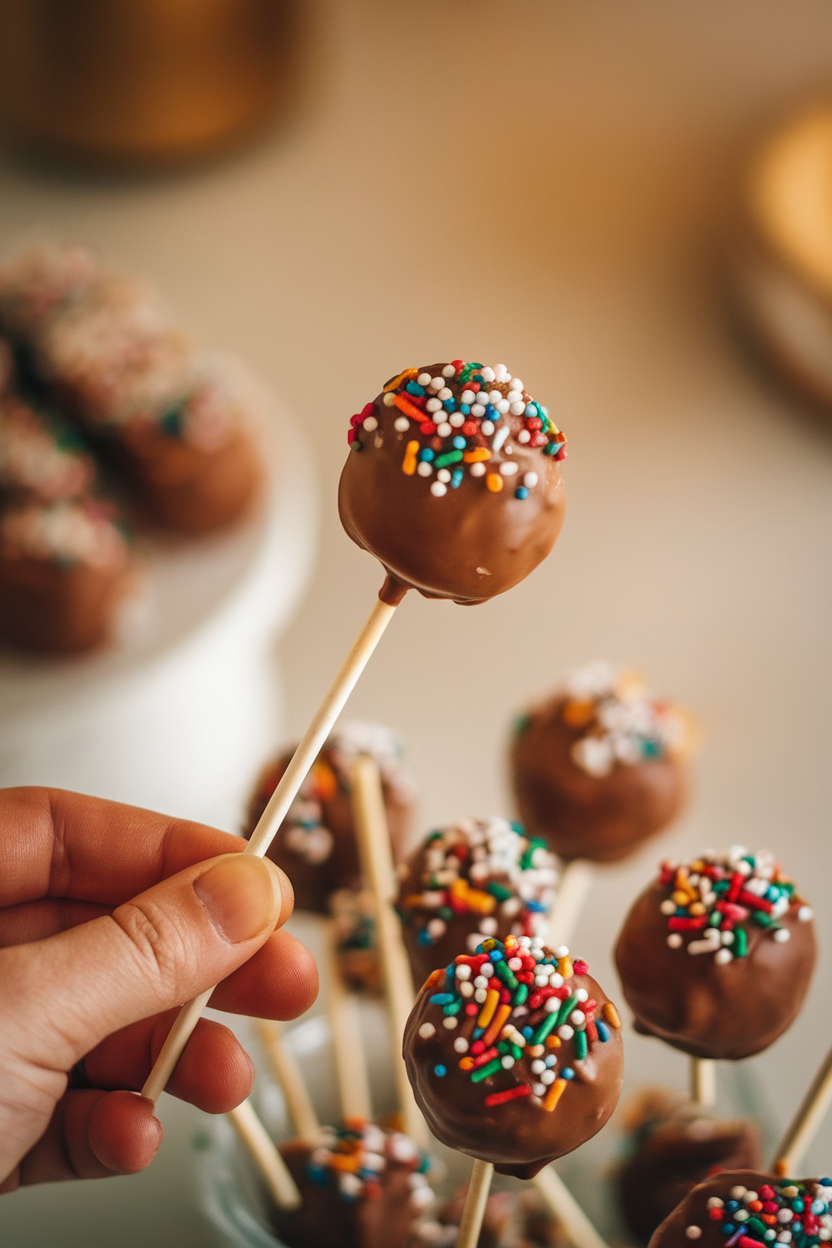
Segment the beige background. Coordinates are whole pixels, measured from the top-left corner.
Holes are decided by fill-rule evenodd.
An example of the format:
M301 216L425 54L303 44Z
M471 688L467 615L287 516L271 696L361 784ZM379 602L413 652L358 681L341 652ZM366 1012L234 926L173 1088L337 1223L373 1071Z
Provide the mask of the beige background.
M156 181L69 179L10 163L0 169L0 245L36 225L90 242L153 277L207 341L238 350L273 383L297 415L318 458L324 504L320 563L311 591L281 648L291 733L301 730L370 606L381 572L342 535L334 503L348 417L401 367L457 356L505 363L543 400L570 437L569 512L563 536L549 562L509 596L475 609L407 598L353 699L351 712L395 724L408 738L424 790L422 825L461 814L507 810L503 746L512 714L585 658L604 657L644 670L656 688L691 706L704 734L695 803L680 828L627 865L599 876L575 943L609 991L617 991L608 952L621 916L659 857L737 841L773 848L816 906L823 951L808 1006L787 1037L752 1063L782 1124L830 1041L830 837L832 439L759 375L738 348L721 301L718 259L719 224L744 150L771 118L832 81L832 8L823 0L630 0L626 4L596 0L322 0L309 20L308 73L293 119L262 142L211 168ZM659 1044L628 1036L629 1081L685 1082L684 1059ZM17 1244L47 1244L22 1196L13 1217ZM807 1172L827 1173L832 1162L832 1122L807 1162Z

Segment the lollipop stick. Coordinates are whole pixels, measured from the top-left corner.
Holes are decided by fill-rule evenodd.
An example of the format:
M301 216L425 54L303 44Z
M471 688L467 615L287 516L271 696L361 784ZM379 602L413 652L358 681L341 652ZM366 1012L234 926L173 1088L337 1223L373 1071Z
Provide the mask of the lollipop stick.
M378 599L348 657L314 717L253 832L244 852L264 856L306 776L392 617L396 608ZM155 1103L167 1083L213 990L209 990L182 1007L162 1050L142 1090L142 1094Z
M570 945L574 930L588 895L593 876L593 864L585 860L575 859L568 862L563 872L549 920L550 943L555 946L562 944Z
M393 1038L393 1059L398 1096L407 1134L423 1148L427 1143L426 1128L413 1096L401 1051L404 1029L414 1001L411 972L402 940L399 922L392 905L395 889L394 871L380 775L375 759L363 754L356 762L353 772L353 804L363 871L372 891L375 911L377 941Z
M705 1107L712 1107L716 1102L716 1064L714 1060L691 1057L690 1062L690 1095L695 1104Z
M278 1207L289 1210L300 1208L302 1198L289 1169L248 1100L245 1101L227 1114L236 1129L241 1140L249 1152Z
M357 996L345 988L338 960L338 944L334 921L328 919L325 924L327 975L327 1008L339 1087L342 1117L370 1119L372 1115L370 1090L364 1053Z
M456 1242L456 1248L476 1248L479 1238L494 1170L493 1164L477 1159L474 1161L461 1221L459 1235Z
M550 1165L543 1168L535 1177L534 1182L546 1203L558 1222L562 1225L571 1244L576 1248L607 1248L606 1244L567 1188L553 1167Z
M297 1138L311 1144L316 1143L320 1136L320 1125L299 1066L294 1055L285 1043L280 1025L269 1020L257 1020L260 1037L275 1074L281 1086Z
M775 1154L774 1173L781 1177L793 1176L799 1170L805 1152L811 1143L832 1099L832 1049L826 1057Z

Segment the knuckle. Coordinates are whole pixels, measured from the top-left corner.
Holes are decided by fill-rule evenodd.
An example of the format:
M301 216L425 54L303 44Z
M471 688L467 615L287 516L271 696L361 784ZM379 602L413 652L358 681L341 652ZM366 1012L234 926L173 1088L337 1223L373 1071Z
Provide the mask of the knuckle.
M175 987L181 966L187 965L188 943L182 931L177 925L172 916L151 902L145 901L140 905L133 901L120 906L111 916L130 941L142 972L150 976L162 994L168 993Z

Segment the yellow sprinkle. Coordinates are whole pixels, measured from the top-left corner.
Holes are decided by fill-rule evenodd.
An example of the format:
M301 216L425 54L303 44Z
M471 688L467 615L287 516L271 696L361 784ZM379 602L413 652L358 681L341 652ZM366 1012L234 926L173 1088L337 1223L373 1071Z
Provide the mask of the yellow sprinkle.
M487 1028L493 1017L497 1006L499 1003L499 992L494 989L489 989L487 993L486 1000L477 1021L477 1027L482 1028Z
M481 447L464 453L463 458L463 462L469 463L474 462L485 461L491 458L491 452L486 448Z
M603 1010L605 1018L613 1028L620 1029L621 1025L621 1020L616 1008L611 1001L605 1003Z
M491 1046L510 1015L513 1007L509 1004L500 1005L488 1029L481 1039L487 1048Z
M402 471L407 475L413 475L416 470L417 462L416 455L419 449L419 441L413 440L407 443L404 459L402 465Z
M502 490L504 484L502 476L495 473L487 474L486 481L487 487L493 492L498 492Z
M404 371L387 383L382 389L386 392L396 389L402 382L418 375L418 368L411 368Z
M706 914L706 906L701 902L693 902L688 909L688 913L693 916L700 916Z
M568 957L563 957L558 960L558 973L562 976L564 980L572 977L573 973L573 968L571 959Z
M686 906L690 900L691 896L688 890L678 889L672 893L671 898L677 906Z
M554 1110L567 1085L567 1080L561 1078L557 1078L550 1088L544 1101L544 1109L550 1112Z

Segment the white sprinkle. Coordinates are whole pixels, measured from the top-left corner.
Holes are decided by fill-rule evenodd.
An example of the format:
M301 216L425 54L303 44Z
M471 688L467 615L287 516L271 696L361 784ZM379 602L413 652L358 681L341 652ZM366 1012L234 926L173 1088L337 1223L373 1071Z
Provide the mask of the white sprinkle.
M480 374L486 383L492 383L495 379L495 373L493 369L489 367L485 367L480 370Z
M446 401L452 398L453 394L450 388L445 386L437 393L437 398L442 401Z
M799 921L804 922L810 921L813 917L813 910L811 906L807 905L801 905L798 910L797 915Z
M696 1225L690 1225L686 1228L685 1233L686 1237L690 1239L699 1239L702 1235L702 1229Z
M481 965L480 969L480 973L486 980L486 982L494 976L494 968L492 964L486 962Z
M386 406L391 407L395 405L395 395L393 391L384 393L383 404Z
M533 1074L540 1075L547 1069L544 1061L540 1059L535 1059L531 1064L531 1070Z
M531 438L530 432L526 429L522 429L517 436L517 441L522 444L528 443Z
M541 1097L545 1096L547 1090L546 1085L541 1082L537 1082L532 1085L532 1091L535 1096Z
M584 1012L576 1009L571 1013L569 1021L575 1027L580 1027L586 1020Z
M483 1004L487 997L487 989L483 988L479 988L475 990L474 999L477 1004ZM481 943L478 936L477 936L475 948L477 944Z
M471 976L471 966L465 963L456 965L455 974L456 978L460 980L469 980Z
M506 399L501 399L498 403L494 404L499 412L504 415L509 413L511 406Z
M668 935L666 943L667 943L668 947L675 949L681 947L683 943L683 939L680 933L674 932Z
M563 1040L568 1040L572 1038L574 1034L574 1029L566 1023L557 1029L557 1035Z
M378 428L378 422L374 415L370 415L364 419L362 426L363 429L369 432L372 432Z
M450 471L446 468L441 468L437 473L437 477L439 481L447 484L451 479L451 475Z
M504 1055L501 1059L501 1064L504 1069L510 1069L515 1065L515 1060L513 1056L509 1055Z
M583 1001L587 1000L589 995L587 989L580 988L575 991L574 995L578 1001Z
M708 1199L707 1204L707 1208L721 1208L724 1206L724 1202L720 1197L713 1196Z
M518 465L514 462L504 462L500 467L500 471L501 475L508 477L516 474L518 470Z
M487 396L488 402L495 406L503 400L503 395L501 391L495 389L488 392Z
M512 389L522 392L525 387L522 381L519 378L515 377L512 380Z
M789 1209L781 1209L776 1215L779 1222L784 1224L790 1222L793 1218L793 1212Z
M525 408L525 404L522 402L512 402L509 407L509 412L513 415L523 415Z
M484 463L478 460L471 465L470 470L471 475L475 477L480 477L486 474L486 467Z
M511 388L507 393L506 397L509 402L513 404L523 399L522 390L518 390L515 382ZM525 403L523 409L525 411Z
M459 1036L454 1041L454 1050L458 1053L464 1053L468 1051L469 1043L465 1037Z
M445 382L443 377L439 376L437 377L432 377L428 384L428 388L435 391L439 391L445 387Z
M715 955L714 961L718 965L725 965L733 960L733 954L727 947L722 947Z
M432 464L426 461L421 461L417 466L417 472L420 476L425 477L432 475L433 469Z
M460 401L465 404L470 405L476 401L476 396L475 392L467 389L460 394Z
M547 1069L540 1075L540 1081L546 1085L550 1085L555 1082L556 1075L554 1071L550 1069Z
M398 432L405 432L409 429L410 423L409 419L404 416L399 416L394 422L394 429Z
M556 955L559 959L567 957L569 954L569 949L567 945L562 945L557 947L554 951Z
M480 922L480 931L484 936L489 937L493 936L496 934L498 927L498 921L493 917L485 917Z
M446 1029L451 1030L455 1029L458 1025L458 1019L454 1016L449 1016L444 1018L443 1025Z
M663 915L669 916L675 914L677 906L670 898L661 903L660 910Z
M456 370L452 364L447 364L443 369L443 377L449 378L455 376Z
M435 480L431 485L430 489L432 494L437 497L443 497L447 492L447 486L441 482Z
M747 1221L750 1216L748 1210L742 1209L735 1212L734 1219L739 1222L743 1222Z
M492 444L492 448L495 453L499 452L506 440L509 436L510 432L509 426L505 425L499 429L494 438Z
M475 402L471 408L471 414L476 417L480 418L484 416L486 409L484 405L479 402Z
M481 431L485 436L489 436L494 432L495 426L493 422L489 420L484 420L481 425Z
M746 1192L743 1198L745 1204L749 1204L753 1201L758 1200L758 1192L751 1190Z
M523 964L522 959L518 957L509 959L507 965L513 971L522 970Z
M417 377L417 382L420 386L425 387L429 385L431 380L431 375L427 372L421 372Z
M532 471L525 473L523 480L523 485L529 489L533 489L538 483L538 474Z
M776 943L785 943L790 940L791 933L787 928L781 928L773 931L773 938Z
M445 934L447 927L445 921L439 918L434 918L428 922L426 930L433 939L437 940Z
M448 437L452 431L452 427L449 422L445 420L437 426L437 432L440 437Z
M448 421L452 427L459 428L465 423L465 417L463 413L455 412L449 416Z
M429 1039L435 1035L435 1027L432 1023L426 1022L421 1025L419 1029L419 1036L424 1039Z
M494 367L496 381L502 383L507 383L511 381L511 377L505 365L503 364L497 364Z
M432 397L427 400L426 407L426 411L432 414L442 410L442 403L438 398Z
M730 1190L729 1194L732 1199L739 1200L745 1195L747 1188L741 1185L737 1185ZM796 1188L795 1193L796 1195Z

